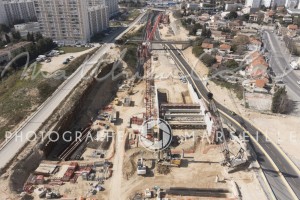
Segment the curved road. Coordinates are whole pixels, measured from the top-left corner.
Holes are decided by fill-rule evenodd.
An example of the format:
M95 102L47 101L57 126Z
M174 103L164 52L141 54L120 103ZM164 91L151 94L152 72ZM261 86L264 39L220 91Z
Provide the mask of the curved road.
M300 81L300 79L294 71L290 66L288 58L290 55L286 47L282 47L278 38L273 32L265 30L264 32L263 30L263 37L266 49L270 52L269 61L270 59L269 63L271 67L278 78L279 77L285 83L289 98L293 100L294 102L294 107L293 109L295 113L299 116L300 116L300 85L296 83L298 82L296 81ZM282 51L286 51L288 53L286 53Z
M257 141L262 148L266 151L278 168L283 176L291 187L295 194L292 195L288 187L281 178L276 170L266 156L261 150L255 143L250 141L257 155L257 159L260 164L270 186L273 192L277 199L284 200L290 200L294 199L295 195L300 199L300 179L298 173L290 163L291 162L285 158L278 150L274 145L266 140L265 136L250 123L242 118L242 117L235 114L233 116L232 112L222 105L216 102L216 105L220 111L225 112L223 113L227 114L222 116L226 118L234 124L235 124L235 121L239 123L239 125L246 129ZM195 90L200 92L203 97L208 101L207 94L208 92L198 76L195 72L181 55L180 51L176 50L172 45L167 45L170 49L171 55L175 61L187 77L188 81L192 84ZM159 33L155 36L160 39Z

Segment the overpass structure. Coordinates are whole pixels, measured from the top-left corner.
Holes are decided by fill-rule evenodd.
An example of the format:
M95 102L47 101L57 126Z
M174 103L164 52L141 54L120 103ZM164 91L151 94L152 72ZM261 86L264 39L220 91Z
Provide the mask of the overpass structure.
M173 46L171 47L174 49L179 49L183 50L193 45L191 40L186 41L170 40L154 40L150 41L150 43L151 47L149 48L152 50L159 50L161 49L153 48L152 44L161 44L163 45L163 49L166 49L166 45L181 45L181 48L180 48ZM127 40L126 43L142 43L143 41L144 40L136 39L129 39L131 40Z

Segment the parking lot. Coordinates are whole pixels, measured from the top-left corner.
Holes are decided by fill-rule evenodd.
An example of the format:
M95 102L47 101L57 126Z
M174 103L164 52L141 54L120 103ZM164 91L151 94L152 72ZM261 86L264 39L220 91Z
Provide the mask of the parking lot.
M79 52L73 53L66 53L52 57L51 58L51 62L42 62L41 61L42 65L41 71L46 71L44 72L52 73L56 71L65 67L65 65L72 61L74 59L86 53L87 53L100 46L99 44L94 44L94 47L90 48L90 49ZM67 60L68 58L68 62L66 62ZM80 48L79 46L78 48Z

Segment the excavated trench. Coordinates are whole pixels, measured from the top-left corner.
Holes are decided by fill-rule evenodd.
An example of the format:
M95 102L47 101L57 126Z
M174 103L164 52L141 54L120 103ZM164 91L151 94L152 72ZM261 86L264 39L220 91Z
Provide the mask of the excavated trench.
M105 79L106 80L101 81L94 79L84 92L79 98L73 110L69 114L65 116L60 120L60 124L56 130L60 135L66 132L71 132L70 137L75 138L75 131L82 131L91 124L93 119L97 117L99 110L109 104L114 98L118 89L118 80L112 80L111 75ZM44 152L48 160L58 160L58 156L72 143L64 140L61 136L57 142L48 142L44 149ZM97 78L105 77L108 73L109 74L112 68L112 64L111 64L102 69ZM84 149L86 142L85 142L78 148Z
M61 133L65 131L71 131L73 132L89 125L91 119L96 117L99 110L103 107L110 103L111 100L116 93L118 88L117 85L120 80L112 80L111 75L108 78L101 82L95 80L91 81L87 81L85 89L74 96L68 98L75 98L75 105L71 104L65 115L59 116L58 123L54 126L54 131ZM43 159L48 159L57 160L57 154L69 145L60 140L57 142L50 142L45 140L30 151L27 157L19 161L13 168L12 173L9 178L9 184L11 191L18 193L23 192L23 186L30 173L35 170ZM104 77L111 71L113 63L104 66L98 76L99 77Z

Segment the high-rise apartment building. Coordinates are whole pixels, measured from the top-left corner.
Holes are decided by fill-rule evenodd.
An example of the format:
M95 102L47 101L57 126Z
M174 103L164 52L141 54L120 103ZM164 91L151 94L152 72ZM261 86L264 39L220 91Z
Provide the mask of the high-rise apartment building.
M298 0L286 0L285 5L286 8L290 9L294 9L298 7L298 2L299 4Z
M36 20L35 9L33 0L0 0L0 23L2 23L8 25L13 25L17 23L24 22L34 21Z
M259 8L261 4L261 0L246 0L245 5L246 7L255 8Z
M111 17L112 16L119 12L118 1L119 0L105 0L106 7L107 5L109 9L109 13Z
M89 5L92 6L99 5L104 3L108 8L109 15L110 17L114 15L119 12L118 1L119 0L87 0L89 1Z
M91 35L88 20L88 5L86 0L34 0L35 4L36 13L42 34L46 37L50 37L59 42L62 42L67 44L80 43L84 43L89 41Z
M108 7L104 5L106 4L100 4L102 5L93 6L89 7L88 10L90 32L91 34L92 35L96 34L102 31L107 29L109 26L109 18Z

